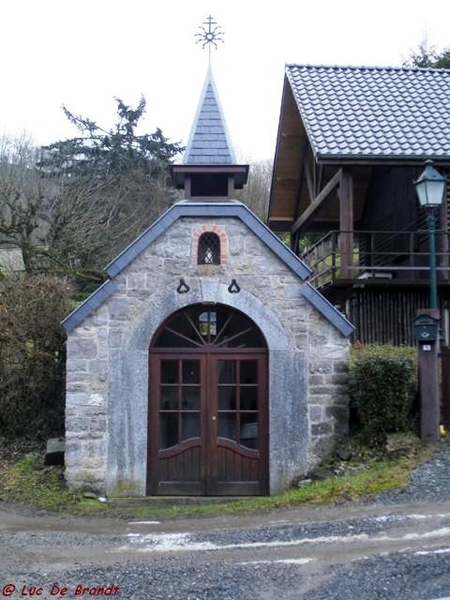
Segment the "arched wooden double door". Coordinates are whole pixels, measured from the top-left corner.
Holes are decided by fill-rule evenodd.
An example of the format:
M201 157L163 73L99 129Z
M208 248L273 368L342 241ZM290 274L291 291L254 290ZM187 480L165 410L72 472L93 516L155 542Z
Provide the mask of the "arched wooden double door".
M267 348L262 334L253 322L242 314L222 305L194 305L172 315L159 330L150 348L149 425L148 495L265 495L268 491Z

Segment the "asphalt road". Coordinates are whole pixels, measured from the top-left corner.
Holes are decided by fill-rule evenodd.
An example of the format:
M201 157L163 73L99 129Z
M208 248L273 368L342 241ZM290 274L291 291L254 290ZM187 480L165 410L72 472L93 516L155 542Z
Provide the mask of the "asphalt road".
M271 512L263 515L163 522L126 522L106 519L92 520L31 515L24 516L10 510L0 511L0 597L18 598L35 597L45 600L52 598L112 597L147 600L298 600L432 600L450 597L450 501L421 504L355 506L351 504L333 508L310 508Z

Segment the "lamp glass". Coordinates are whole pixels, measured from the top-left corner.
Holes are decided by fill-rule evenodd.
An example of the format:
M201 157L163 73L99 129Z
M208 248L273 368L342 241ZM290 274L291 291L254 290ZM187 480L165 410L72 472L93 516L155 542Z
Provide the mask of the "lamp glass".
M414 184L420 205L425 207L430 206L438 206L442 204L445 186L445 179L441 174L436 171L432 165L432 161L426 161L425 169Z

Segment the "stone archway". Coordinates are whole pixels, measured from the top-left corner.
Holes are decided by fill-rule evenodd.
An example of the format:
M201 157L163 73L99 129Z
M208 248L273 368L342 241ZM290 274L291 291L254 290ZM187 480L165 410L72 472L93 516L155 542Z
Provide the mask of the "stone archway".
M159 329L153 339L149 354L149 412L147 493L153 495L262 495L268 493L268 443L267 344L261 332L254 322L242 313L224 305L207 306L198 304L189 306L171 315Z

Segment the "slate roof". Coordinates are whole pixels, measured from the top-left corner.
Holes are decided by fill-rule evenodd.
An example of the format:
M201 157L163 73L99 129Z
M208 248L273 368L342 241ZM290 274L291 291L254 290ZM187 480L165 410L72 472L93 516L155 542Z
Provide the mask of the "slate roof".
M236 162L234 153L219 100L212 73L209 68L207 75L185 153L183 163L187 165L232 165Z
M344 335L348 336L354 331L354 327L345 316L326 300L312 285L305 281L311 273L310 269L257 217L244 205L237 201L215 202L203 202L181 201L170 208L152 225L105 268L106 272L110 279L106 282L86 300L61 322L68 333L80 324L110 296L115 292L116 286L114 279L128 264L138 256L155 240L180 218L185 217L233 217L239 219L250 228L257 237L295 274L304 282L300 289L302 295L327 319Z
M450 158L450 70L442 69L362 67L308 66L290 64L286 66L286 76L292 90L312 147L317 158L347 157L394 158Z

